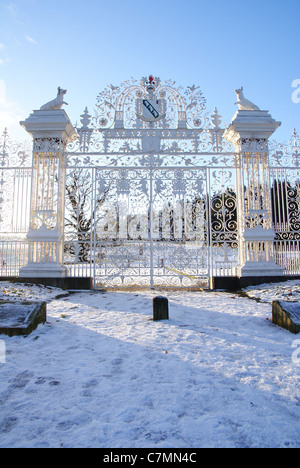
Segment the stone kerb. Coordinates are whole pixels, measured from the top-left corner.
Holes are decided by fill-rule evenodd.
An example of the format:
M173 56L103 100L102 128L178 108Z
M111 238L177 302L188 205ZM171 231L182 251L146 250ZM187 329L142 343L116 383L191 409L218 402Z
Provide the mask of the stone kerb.
M293 301L272 301L272 322L277 325L288 330L292 333L297 334L300 332L300 303Z
M10 336L19 335L27 335L33 331L41 323L46 323L46 302L27 302L29 301L13 302L4 301L0 303L0 335L3 334Z

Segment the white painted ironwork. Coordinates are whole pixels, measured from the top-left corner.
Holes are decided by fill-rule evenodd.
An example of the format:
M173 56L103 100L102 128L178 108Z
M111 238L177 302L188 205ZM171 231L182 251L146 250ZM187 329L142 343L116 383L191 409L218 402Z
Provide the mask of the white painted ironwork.
M95 285L101 287L158 287L191 288L208 287L210 278L217 270L220 275L234 275L237 258L236 193L235 187L237 158L233 146L223 139L224 130L220 126L221 120L216 108L211 118L205 112L205 100L199 88L191 85L184 93L171 82L162 83L159 78L148 77L139 81L126 82L119 87L110 86L97 97L97 113L93 119L86 108L81 118L82 126L77 128L79 138L67 146L65 249L65 262L71 274L85 271L87 275L93 274Z
M271 189L271 197L273 217L273 222L275 234L275 261L284 268L285 274L300 274L300 140L295 129L291 139L286 146L275 142L270 143L270 167Z
M21 144L15 142L10 138L6 129L5 129L0 137L0 276L5 277L14 276L18 276L20 268L24 266L27 262L28 256L28 245L26 237L29 227L30 205L30 197L32 170L31 163L32 158L30 144L25 142Z

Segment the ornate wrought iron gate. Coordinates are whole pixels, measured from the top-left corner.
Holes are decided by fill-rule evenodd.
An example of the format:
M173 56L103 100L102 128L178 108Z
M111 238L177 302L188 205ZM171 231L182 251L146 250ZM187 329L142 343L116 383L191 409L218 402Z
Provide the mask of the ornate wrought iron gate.
M272 213L275 236L274 246L276 263L281 266L290 274L300 274L300 157L299 152L300 140L295 130L294 131L291 140L285 145L274 142L270 145L270 163L271 193Z
M147 286L200 288L209 286L209 280L213 273L221 275L234 274L234 268L237 262L236 201L233 182L235 172L227 167L213 169L206 167L180 168L150 167L157 158L149 156L149 165L135 168L111 168L87 167L80 169L71 166L67 174L67 212L65 228L65 263L73 274L93 275L95 286L116 287ZM220 192L225 181L228 185L225 192Z
M232 147L222 139L223 131L220 127L220 118L216 109L211 118L204 114L205 102L201 92L195 87L190 87L183 97L170 83L162 84L159 79L142 79L140 83L125 83L119 88L108 87L98 98L97 115L93 120L86 109L81 118L82 127L78 128L79 140L67 147L65 250L65 261L71 274L92 274L95 286L116 287L184 287L191 288L208 287L213 270L233 274L237 259L236 193L235 184L236 157Z

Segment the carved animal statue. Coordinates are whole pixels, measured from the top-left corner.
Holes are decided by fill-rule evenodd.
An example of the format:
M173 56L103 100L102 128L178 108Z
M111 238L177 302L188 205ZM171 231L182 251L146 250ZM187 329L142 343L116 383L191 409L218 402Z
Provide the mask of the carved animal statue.
M61 109L61 108L63 104L67 105L69 104L63 101L64 94L68 91L58 87L57 97L53 100L40 107L40 110L52 110Z
M238 101L234 104L237 105L238 105L240 110L260 110L258 106L257 106L247 99L245 99L243 92L243 87L241 87L241 89L234 90L237 95L237 97Z

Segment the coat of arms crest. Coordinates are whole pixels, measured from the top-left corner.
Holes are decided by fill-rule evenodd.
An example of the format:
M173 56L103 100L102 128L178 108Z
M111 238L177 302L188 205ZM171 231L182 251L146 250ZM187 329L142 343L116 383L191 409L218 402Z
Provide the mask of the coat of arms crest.
M146 96L142 99L138 99L137 106L137 117L141 120L151 123L160 121L164 118L166 114L163 114L163 105L162 100L158 99L154 96L155 88L156 84L152 75L150 75L148 81L146 81L146 90L149 96Z

